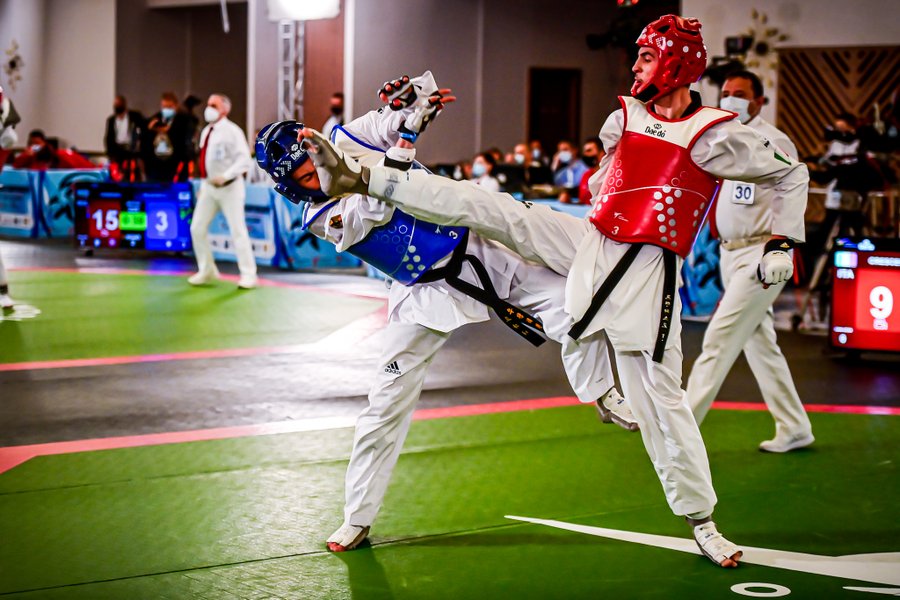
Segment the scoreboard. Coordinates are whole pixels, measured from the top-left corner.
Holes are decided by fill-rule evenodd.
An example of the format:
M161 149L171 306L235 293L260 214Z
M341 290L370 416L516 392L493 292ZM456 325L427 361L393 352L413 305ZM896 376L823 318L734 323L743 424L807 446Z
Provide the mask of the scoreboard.
M75 200L74 223L76 245L87 248L113 248L142 249L154 251L183 251L191 249L190 222L192 214L192 189L190 183L152 184L131 184L100 182L75 183L74 196Z
M832 297L830 343L835 347L862 350L880 350L900 352L900 239L886 239L839 238L835 243L832 255L833 290Z

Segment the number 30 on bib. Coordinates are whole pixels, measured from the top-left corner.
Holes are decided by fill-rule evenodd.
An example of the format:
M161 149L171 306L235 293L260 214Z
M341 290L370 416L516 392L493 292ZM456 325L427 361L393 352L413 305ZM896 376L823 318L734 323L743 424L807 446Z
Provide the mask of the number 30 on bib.
M732 202L738 204L743 204L748 205L753 204L755 193L755 184L740 182L733 182Z

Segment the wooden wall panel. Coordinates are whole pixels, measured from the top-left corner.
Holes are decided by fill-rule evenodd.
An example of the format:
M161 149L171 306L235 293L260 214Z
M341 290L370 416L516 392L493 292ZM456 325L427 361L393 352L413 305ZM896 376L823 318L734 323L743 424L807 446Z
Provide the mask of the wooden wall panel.
M787 133L795 143L801 157L822 153L824 149L823 130L839 113L844 112L871 119L874 102L883 107L890 101L891 94L900 87L900 46L875 46L873 47L785 49L779 50L779 93L776 122L777 127Z

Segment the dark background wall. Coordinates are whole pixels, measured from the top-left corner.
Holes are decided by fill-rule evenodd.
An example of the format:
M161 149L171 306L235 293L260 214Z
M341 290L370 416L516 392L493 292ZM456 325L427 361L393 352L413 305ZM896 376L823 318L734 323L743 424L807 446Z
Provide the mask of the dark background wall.
M631 82L630 67L636 54L634 44L643 24L663 14L678 11L678 0L643 0L632 9L619 9L614 0L452 0L356 0L353 22L353 110L356 115L377 105L373 92L387 78L396 74L417 74L428 67L434 72L439 85L452 88L460 100L448 109L419 144L421 159L430 162L450 162L470 157L479 150L495 145L507 150L527 136L529 69L535 66L581 70L581 109L579 138L596 135L609 112L617 107L615 96L627 92ZM585 36L612 32L617 33L621 47L609 46L599 50L589 50ZM403 34L386 35L386 24L411 23L415 26L395 28Z
M202 6L182 8L148 9L142 1L117 0L115 89L127 97L131 106L151 115L159 109L159 95L165 91L173 91L182 99L190 92L205 100L211 92L226 93L234 102L231 119L243 127L246 119L247 73L247 4L231 2L228 6L231 31L224 34L218 6Z

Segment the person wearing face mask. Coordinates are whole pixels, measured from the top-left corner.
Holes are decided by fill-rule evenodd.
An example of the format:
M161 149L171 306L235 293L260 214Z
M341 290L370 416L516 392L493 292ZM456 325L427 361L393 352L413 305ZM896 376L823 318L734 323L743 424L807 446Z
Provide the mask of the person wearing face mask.
M343 125L344 121L343 117L344 107L344 96L342 92L335 92L330 99L329 111L330 115L323 126L322 132L326 135L330 137L334 128L338 126Z
M698 423L703 421L738 355L743 351L776 425L775 437L759 444L760 451L781 453L808 446L814 442L810 422L799 397L786 360L777 344L772 306L786 282L761 287L756 280L758 259L772 234L773 206L779 199L779 192L773 183L753 183L725 180L709 217L713 233L720 238L720 267L724 293L704 335L701 355L694 364L686 387L686 397ZM765 102L763 86L758 76L748 70L730 74L723 85L720 107L735 112L742 123L758 132L783 154L796 161L797 149L786 135L758 115Z
M492 154L488 152L482 152L476 156L472 163L471 174L473 183L486 189L493 192L500 192L500 185L498 180L491 174L496 166L496 161Z
M113 114L107 118L104 141L106 153L110 164L110 171L114 178L121 180L135 181L137 177L137 161L144 124L143 116L137 111L128 109L126 98L120 94L114 98L113 107Z
M160 182L187 181L190 175L189 163L193 150L192 144L193 132L188 115L178 111L179 102L177 96L171 92L164 92L161 97L159 112L149 118L141 148L144 161L146 180Z
M34 130L29 133L27 148L14 159L12 166L16 168L35 170L60 169L88 169L95 168L94 164L84 156L71 149L58 149L58 139L48 138L42 130Z
M569 197L577 196L577 190L584 174L588 171L588 167L581 161L576 147L571 143L565 140L559 143L558 147L558 151L553 161L553 184L558 187L565 188L568 193Z
M208 238L208 228L216 214L221 210L226 218L231 235L240 273L238 285L239 289L253 289L257 283L256 266L245 218L244 206L246 193L244 176L253 165L249 146L241 128L227 118L232 106L229 97L217 93L210 96L203 114L207 124L201 133L199 163L201 182L191 224L191 232L193 247L199 270L187 280L192 285L202 285L215 281L219 275Z
M542 145L540 141L536 139L529 141L530 156L533 166L549 166L549 158L544 154Z
M577 203L591 205L592 196L589 186L589 182L592 175L597 172L600 160L604 154L601 141L597 137L587 138L582 147L581 161L587 168L581 179L578 189ZM572 202L573 197L567 189L559 197L560 202L568 203Z

